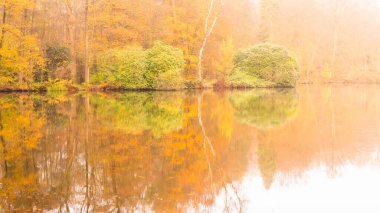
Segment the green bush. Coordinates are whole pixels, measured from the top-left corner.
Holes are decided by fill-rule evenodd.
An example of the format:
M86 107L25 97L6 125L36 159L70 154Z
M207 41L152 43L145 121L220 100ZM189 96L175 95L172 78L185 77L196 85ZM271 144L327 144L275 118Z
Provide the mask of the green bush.
M154 83L153 88L158 89L164 89L162 90L171 89L179 89L184 87L184 81L182 76L181 73L176 70L169 70L169 71L162 73L158 74L158 76L153 79L154 81Z
M68 90L67 86L69 83L69 82L65 80L56 79L54 80L50 80L47 82L46 83L46 89L48 93L53 92L67 92Z
M182 72L184 69L184 59L183 52L180 50L171 46L166 45L161 42L155 42L153 48L146 50L146 71L144 76L148 83L150 88L161 89L169 89L178 88L182 87L183 81L182 76Z
M45 91L46 89L46 84L42 82L43 83L39 82L35 82L30 85L30 89L34 91Z
M178 89L183 87L183 79L182 74L184 67L184 57L182 51L173 47L166 45L161 42L155 42L153 47L145 51L137 48L133 48L117 49L111 50L100 56L98 63L98 69L96 73L93 73L92 80L93 83L108 83L116 85L125 89Z
M97 83L105 82L117 85L126 89L132 89L147 88L148 84L144 78L145 66L145 54L143 50L136 48L128 48L124 49L117 49L111 50L102 55L99 59L98 64L98 71L92 77L92 82Z
M70 49L66 47L61 46L54 44L56 45L48 45L45 51L46 61L46 67L48 70L55 71L60 67L65 67L70 63L71 59Z
M234 57L234 67L229 77L229 82L231 86L236 87L294 87L299 77L299 68L296 61L288 52L284 47L270 44L261 44L239 51Z

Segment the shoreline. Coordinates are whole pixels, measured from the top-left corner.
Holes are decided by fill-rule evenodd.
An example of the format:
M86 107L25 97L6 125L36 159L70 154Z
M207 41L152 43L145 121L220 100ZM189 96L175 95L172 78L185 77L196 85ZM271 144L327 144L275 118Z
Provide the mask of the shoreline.
M132 89L128 89L117 87L110 85L95 85L89 88L83 88L71 85L67 87L67 91L61 91L57 90L52 92L65 92L69 93L86 92L171 92L186 91L209 90L219 91L230 90L241 90L264 89L287 89L296 88L297 86L312 85L374 85L380 85L380 83L372 82L358 82L336 81L330 82L321 82L317 83L313 82L301 82L293 87L289 86L267 87L261 87L227 86L214 86L194 87L190 87L174 89L158 89L146 88ZM0 93L46 93L49 91L45 88L35 89L18 87L16 86L6 86L4 87L0 87Z

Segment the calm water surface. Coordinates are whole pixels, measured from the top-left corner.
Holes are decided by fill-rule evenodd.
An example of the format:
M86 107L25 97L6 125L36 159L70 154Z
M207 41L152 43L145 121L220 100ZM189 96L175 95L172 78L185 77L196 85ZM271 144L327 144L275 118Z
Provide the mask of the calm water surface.
M211 91L187 93L172 92L136 93L99 93L70 95L56 94L0 94L0 212L82 212L292 212L380 212L380 87L370 86L342 86L324 87L302 86L293 90L257 90L216 93Z

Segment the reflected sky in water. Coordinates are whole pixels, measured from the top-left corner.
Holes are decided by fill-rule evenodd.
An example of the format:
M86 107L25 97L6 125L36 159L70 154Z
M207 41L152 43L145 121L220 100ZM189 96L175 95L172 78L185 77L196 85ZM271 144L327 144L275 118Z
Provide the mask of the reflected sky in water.
M380 212L377 199L380 189L380 159L379 155L380 135L380 88L373 86L337 86L329 87L301 86L295 89L272 90L262 89L245 91L161 92L98 93L69 95L61 94L0 94L0 211L83 212L289 212Z

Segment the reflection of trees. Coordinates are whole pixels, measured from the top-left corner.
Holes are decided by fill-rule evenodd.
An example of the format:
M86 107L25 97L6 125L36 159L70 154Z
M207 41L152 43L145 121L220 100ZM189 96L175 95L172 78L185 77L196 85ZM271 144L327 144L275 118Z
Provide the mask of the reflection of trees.
M212 204L216 192L223 187L231 182L233 178L241 177L247 167L239 166L240 160L247 160L241 152L246 152L248 143L241 145L231 143L230 136L221 134L220 129L212 128L216 121L225 119L220 117L232 115L222 106L214 116L206 116L217 109L208 107L213 103L223 106L216 97L207 97L199 104L198 97L190 95L184 99L184 113L183 124L185 128L164 135L158 139L148 133L141 135L134 135L124 134L120 129L112 132L112 145L104 145L106 156L98 155L98 159L106 159L102 167L112 174L112 179L106 185L108 189L106 197L112 200L113 205L117 203L122 206L135 207L142 204L147 204L155 210L172 212L186 209L187 205L202 203L206 205ZM209 148L205 149L205 137L199 122L199 110L203 112L202 123L207 127L207 133L214 146L215 157ZM103 135L95 137L103 141L102 137L108 137L112 131L97 131ZM212 171L212 177L210 173L210 167ZM240 176L235 173L239 171Z
M8 208L8 211L15 207L22 211L36 201L43 193L39 190L38 179L38 171L35 153L39 145L39 141L42 136L41 129L45 123L45 119L40 117L32 111L33 107L30 102L26 102L23 96L17 97L9 96L0 100L0 159L2 159L1 170L0 174L2 178L0 180L0 205Z
M231 188L231 182L240 179L246 170L249 141L233 141L232 108L227 98L206 93L200 103L197 95L187 95L183 97L178 93L127 93L108 96L100 94L68 96L52 100L48 97L36 95L23 97L23 104L18 104L19 97L0 98L0 101L11 99L8 109L1 103L0 125L0 142L6 142L1 146L0 162L7 161L8 172L13 164L23 169L12 169L13 173L12 179L5 177L0 179L1 189L0 196L1 206L9 206L9 211L18 209L31 210L34 206L46 210L69 211L130 211L146 209L171 212L184 211L189 207L196 208L198 204L205 206L211 205L217 193L224 188ZM13 143L22 144L25 137L34 141L30 147L24 146L24 153L15 158L10 158L2 152L13 149ZM214 155L209 147L205 149L205 136L199 121L200 112L202 116L202 124L213 146ZM12 119L26 117L32 122L23 125L18 123L8 124ZM12 136L12 144L9 136L11 128L17 129L25 127L25 131L17 132L18 137ZM0 174L5 174L3 165ZM15 174L23 178L16 178Z
M258 151L257 156L258 154L258 163L261 175L262 176L265 188L268 189L271 187L274 177L276 170L276 160L273 145L269 140L269 142L265 141L265 133L259 133Z
M360 167L371 162L378 163L373 157L374 151L379 149L378 132L379 124L379 103L380 91L376 88L365 86L361 87L301 87L297 90L302 98L297 111L297 115L289 122L275 128L260 130L256 133L257 143L257 155L258 167L264 183L267 188L274 182L281 184L287 184L291 182L296 182L302 178L305 172L315 168L323 167L329 177L335 178L340 172L343 166L348 164Z
M298 96L294 89L289 89L281 90L265 89L254 90L241 92L235 92L230 95L230 98L235 110L235 115L240 121L244 123L255 127L259 129L267 129L273 127L277 127L285 123L288 119L292 117L296 114L298 105Z
M267 131L271 129L279 128L297 113L298 107L298 96L295 90L291 89L281 90L276 90L260 89L258 90L254 90L242 92L232 93L230 97L233 106L235 110L235 115L239 121L259 129L258 136L258 142L257 153L259 170L263 179L264 185L268 190L271 186L276 172L276 157L273 142L269 140L265 140Z
M98 112L99 120L106 126L108 126L113 129L119 129L132 134L139 134L150 129L155 137L159 137L172 131L180 129L182 126L183 113L181 101L181 94L177 93L126 93L124 94L115 94L113 97L97 95L92 98L94 105Z

